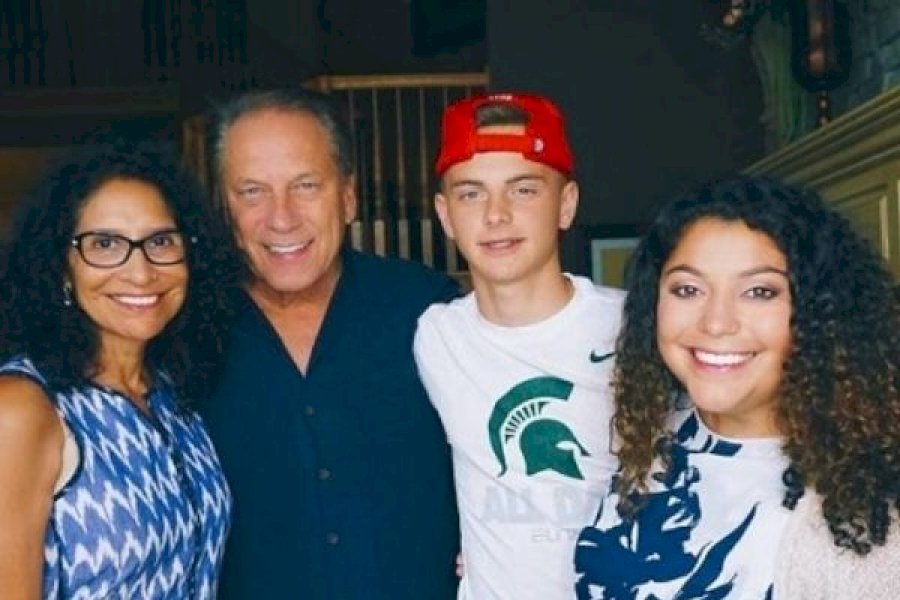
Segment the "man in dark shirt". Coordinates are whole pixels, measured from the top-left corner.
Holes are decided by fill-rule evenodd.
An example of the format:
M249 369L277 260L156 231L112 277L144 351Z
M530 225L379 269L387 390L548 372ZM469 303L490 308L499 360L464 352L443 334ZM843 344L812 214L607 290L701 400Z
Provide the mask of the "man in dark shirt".
M416 319L430 303L450 298L456 292L453 282L418 265L360 254L344 247L345 229L357 213L351 132L327 97L310 91L281 91L246 93L218 109L210 144L219 192L216 197L249 267L244 304L234 324L224 374L217 393L201 407L234 495L234 522L227 545L220 598L255 598L434 600L455 597L454 558L459 544L448 449L442 429L419 381L411 348Z

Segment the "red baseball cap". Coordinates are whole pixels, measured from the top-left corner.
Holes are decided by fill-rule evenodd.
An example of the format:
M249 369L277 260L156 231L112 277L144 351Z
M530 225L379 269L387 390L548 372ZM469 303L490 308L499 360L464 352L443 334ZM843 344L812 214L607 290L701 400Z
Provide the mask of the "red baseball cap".
M537 95L513 93L493 93L462 99L448 106L443 114L441 144L435 167L436 172L439 178L453 165L470 159L475 153L506 151L521 153L526 159L548 165L567 176L571 175L574 165L573 157L567 141L562 113L555 104L548 99ZM510 134L478 133L479 127L476 116L478 109L486 105L510 105L524 112L529 117L522 134Z

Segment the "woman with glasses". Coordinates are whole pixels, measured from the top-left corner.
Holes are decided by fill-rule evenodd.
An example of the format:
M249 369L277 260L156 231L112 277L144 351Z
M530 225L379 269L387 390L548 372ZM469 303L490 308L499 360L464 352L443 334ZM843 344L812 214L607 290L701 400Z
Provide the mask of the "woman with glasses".
M22 208L0 265L0 564L1 598L213 598L230 518L230 495L216 456L202 424L188 403L204 394L215 375L231 278L229 249L212 229L193 186L177 166L152 153L106 148L85 153L54 169Z

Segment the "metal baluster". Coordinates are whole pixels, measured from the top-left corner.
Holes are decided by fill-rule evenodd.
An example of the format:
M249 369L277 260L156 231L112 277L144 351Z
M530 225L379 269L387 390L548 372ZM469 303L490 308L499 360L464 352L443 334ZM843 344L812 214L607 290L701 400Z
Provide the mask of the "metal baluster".
M418 91L419 121L419 161L421 194L420 219L422 254L422 262L430 267L434 267L434 253L433 222L431 216L431 201L428 186L429 179L427 135L425 112L425 87L420 87Z
M21 16L22 50L22 83L27 86L32 83L32 67L33 35L34 37L32 15L33 1L27 1L22 3L23 12Z
M215 175L209 172L205 139L208 125L204 116L198 115L184 121L182 129L182 151L184 163L190 171L194 173L198 180L206 190L212 190L216 187L213 180Z
M7 66L7 83L11 86L14 82L13 64L12 62L10 34L11 28L11 18L8 5L4 2L0 2L0 58L2 58L5 50Z
M356 125L356 115L355 100L353 90L347 90L348 118L351 128L352 140L358 166L357 172L358 178L354 183L356 187L357 215L350 225L350 236L351 246L357 250L364 250L364 238L363 219L368 213L365 204L366 200L364 188L365 176L365 162L360 155L362 151Z
M402 93L400 88L395 88L397 147L397 186L396 190L398 209L397 218L398 252L400 258L410 259L410 238L408 212L408 204L406 192L405 160L404 155L405 149L403 124Z
M381 137L378 102L378 89L372 89L372 138L373 160L373 180L374 188L373 193L374 205L373 238L374 252L380 256L385 256L387 249L387 241L385 215L385 203L383 193L381 150Z
M37 84L41 86L46 85L46 30L43 18L43 8L41 0L32 0L31 5L33 9L34 37L31 39L35 40L35 47L34 51L37 64Z
M456 273L459 269L459 262L455 242L444 234L445 249L446 257L445 255L446 269L446 273ZM448 87L442 87L442 101L443 107L445 110L449 103Z
M171 56L170 71L169 79L178 79L178 71L182 65L181 57L182 49L182 21L183 17L181 0L169 0L169 52Z
M23 42L23 35L21 19L14 4L7 9L9 38L11 83L18 83L19 77L23 70L22 66Z

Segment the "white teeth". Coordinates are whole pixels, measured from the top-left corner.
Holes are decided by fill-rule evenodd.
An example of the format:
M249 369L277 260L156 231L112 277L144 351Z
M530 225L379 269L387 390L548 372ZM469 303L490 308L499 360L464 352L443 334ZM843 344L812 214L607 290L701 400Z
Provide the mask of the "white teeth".
M127 305L140 306L148 306L156 303L159 299L159 295L146 295L142 296L128 295L117 295L113 297L119 302Z
M483 243L490 248L495 249L503 249L508 248L514 245L515 241L513 240L498 240L500 241L487 242Z
M715 353L694 349L693 354L700 362L714 366L732 366L740 364L746 361L753 356L753 353Z
M306 242L301 244L283 245L271 244L265 246L269 251L278 254L286 254L302 250L306 248L312 242Z

